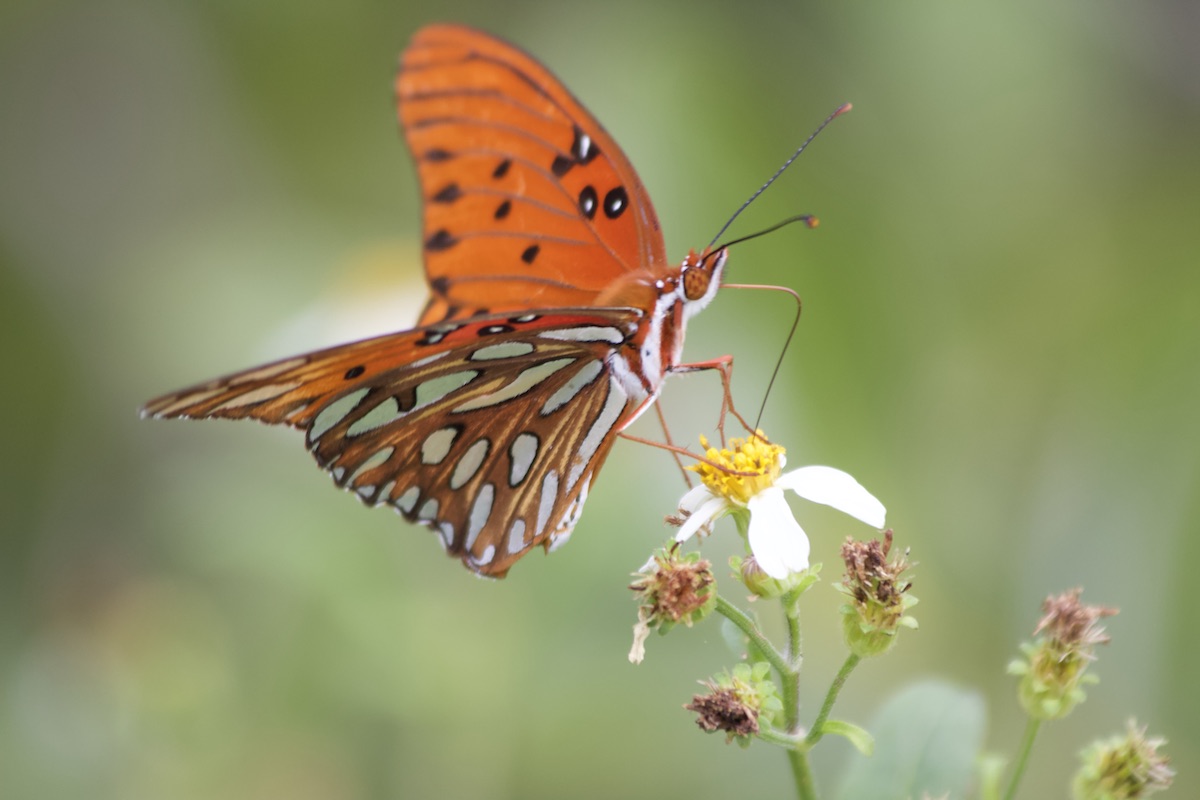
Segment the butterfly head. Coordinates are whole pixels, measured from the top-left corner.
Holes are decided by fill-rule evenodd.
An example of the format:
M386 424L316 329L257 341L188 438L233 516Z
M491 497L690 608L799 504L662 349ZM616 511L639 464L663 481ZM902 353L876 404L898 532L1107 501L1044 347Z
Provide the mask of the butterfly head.
M722 247L714 251L707 250L700 254L692 250L681 264L678 282L678 292L684 303L685 317L690 317L708 305L716 294L722 279L727 256L727 248Z

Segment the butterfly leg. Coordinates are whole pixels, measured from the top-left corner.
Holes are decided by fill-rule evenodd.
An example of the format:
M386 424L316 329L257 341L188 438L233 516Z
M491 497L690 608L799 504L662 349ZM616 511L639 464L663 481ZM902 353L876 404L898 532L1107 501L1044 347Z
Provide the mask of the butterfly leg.
M672 374L679 374L706 371L717 371L720 376L722 384L722 403L717 427L721 438L722 445L725 445L725 422L728 414L732 414L747 432L754 433L754 428L736 409L733 402L731 388L733 364L733 356L725 355L707 361L679 364L672 368Z
M672 438L661 404L656 402L654 405L655 411L664 435L665 443L672 448L676 447ZM691 478L691 474L685 469L679 450L671 449L672 455L684 478L685 482L690 489L693 485Z
M675 443L669 429L661 404L655 401L655 398L648 398L646 403L653 406L663 433L664 441L660 442L634 435L624 431L619 432L618 435L628 440L670 452L682 474L685 482L689 489L693 487L692 476L684 466L683 457L704 461L703 457ZM634 416L638 416L643 409L639 409Z
M725 355L708 361L680 364L671 368L671 374L677 374L716 370L722 379L722 402L717 427L722 446L726 446L725 425L728 414L732 414L747 432L753 433L753 429L748 422L736 409L733 403L731 387L733 360L732 356ZM658 403L653 403L661 427L663 431L665 442L657 442L624 432L618 434L623 438L671 452L684 477L686 483L691 489L692 485L691 476L684 467L681 457L685 456L718 467L703 457L675 444L669 430L664 413Z

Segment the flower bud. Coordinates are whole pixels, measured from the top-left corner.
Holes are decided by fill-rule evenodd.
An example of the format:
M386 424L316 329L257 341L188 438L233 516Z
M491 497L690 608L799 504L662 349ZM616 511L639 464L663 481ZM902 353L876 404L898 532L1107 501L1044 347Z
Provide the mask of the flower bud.
M739 575L745 586L756 596L769 599L780 597L796 590L805 590L815 583L821 566L812 564L808 570L788 574L786 578L778 579L772 577L762 570L754 555L743 558L731 556L730 565Z
M696 713L698 727L707 732L724 731L727 743L736 739L741 746L748 746L752 738L764 726L770 726L782 708L777 689L770 677L770 666L764 661L752 665L744 663L736 665L730 673L724 673L701 683L708 688L708 693L695 695L691 703L683 707Z
M634 628L634 643L629 655L630 662L640 663L644 656L644 643L651 630L656 628L664 634L677 623L690 626L706 617L716 607L717 593L710 562L701 558L698 553L679 554L675 546L657 552L641 571L635 574L635 581L628 587L637 594L641 603L638 612L638 620Z
M857 542L848 538L842 549L846 570L842 583L834 586L850 599L842 608L844 636L850 651L861 658L881 654L894 646L900 627L917 628L916 619L905 612L919 601L908 592L912 584L900 578L909 567L905 553L888 563L887 559L893 540L891 529L884 532L884 541Z
M1107 643L1110 639L1097 623L1101 618L1117 614L1116 609L1083 605L1079 600L1082 589L1077 588L1062 595L1048 597L1043 604L1043 616L1034 631L1036 641L1019 646L1025 659L1016 659L1008 665L1008 672L1020 677L1018 695L1022 707L1032 718L1046 720L1064 717L1087 697L1082 686L1099 681L1095 676L1086 673L1087 668L1094 659L1095 645Z
M1146 738L1146 727L1138 728L1134 720L1129 720L1126 735L1092 743L1080 753L1082 765L1072 781L1073 797L1077 800L1135 800L1169 787L1175 772L1168 766L1169 760L1157 751L1166 741L1160 738Z

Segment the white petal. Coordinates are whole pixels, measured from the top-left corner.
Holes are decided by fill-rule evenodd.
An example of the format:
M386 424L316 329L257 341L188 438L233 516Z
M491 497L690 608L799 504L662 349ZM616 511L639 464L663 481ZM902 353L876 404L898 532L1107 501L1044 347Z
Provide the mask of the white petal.
M636 572L646 574L651 574L652 568L656 567L657 562L653 554L649 558Z
M808 500L830 506L876 528L881 528L885 525L886 511L884 506L848 473L827 466L805 466L782 475L775 481L775 486L792 490Z
M749 500L750 520L748 534L749 544L759 566L770 576L777 579L787 578L789 574L807 569L810 546L807 536L793 517L782 490L774 486L763 490Z
M677 542L686 541L702 527L715 518L726 506L726 501L719 497L713 497L691 514L677 532L675 538Z
M702 504L715 496L707 487L702 484L689 490L679 502L679 509L684 511L693 512L697 510Z

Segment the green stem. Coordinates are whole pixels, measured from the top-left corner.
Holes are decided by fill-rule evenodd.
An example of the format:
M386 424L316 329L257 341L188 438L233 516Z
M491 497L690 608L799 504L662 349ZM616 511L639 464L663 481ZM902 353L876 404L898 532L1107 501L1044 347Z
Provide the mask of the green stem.
M789 734L798 738L787 754L792 771L798 797L802 800L814 800L817 796L814 782L808 759L806 742L799 740L800 722L800 703L799 694L800 672L803 662L802 641L798 609L795 596L790 593L781 598L787 624L788 640L787 669L779 671L782 683L785 723Z
M788 751L789 762L792 769L798 796L802 800L816 800L817 795L806 751L799 746Z
M1041 721L1032 717L1027 724L1022 740L1018 756L1007 791L1004 796L1004 800L1013 800L1019 783L1028 764L1029 758L1035 738L1040 727Z
M782 675L786 675L790 667L783 657L763 635L753 620L747 615L718 594L716 610L738 627L755 645L763 654L772 667Z
M805 740L805 744L810 747L823 737L822 728L841 690L850 674L861 660L858 655L851 653L846 660L829 688L822 707Z
M787 670L778 670L781 677L786 730L790 734L798 734L800 727L800 707L799 694L800 672L803 660L799 613L795 603L796 598L789 593L781 599L787 622L788 641L787 658Z

